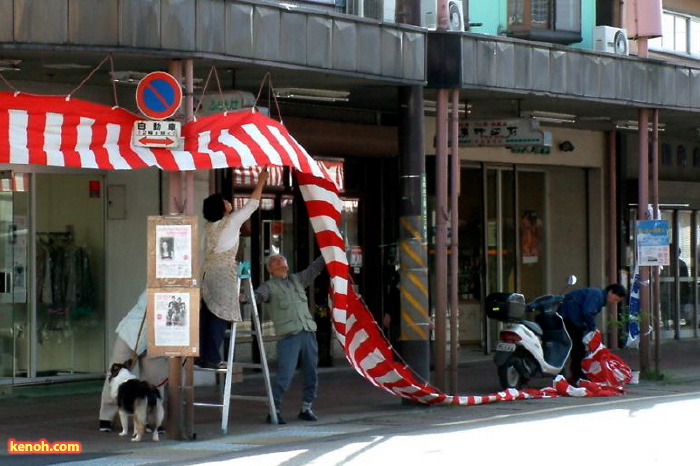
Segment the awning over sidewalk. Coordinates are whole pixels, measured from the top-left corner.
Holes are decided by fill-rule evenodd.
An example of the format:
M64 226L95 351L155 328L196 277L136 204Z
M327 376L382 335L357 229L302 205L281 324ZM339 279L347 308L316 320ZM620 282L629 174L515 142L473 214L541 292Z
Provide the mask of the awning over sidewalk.
M117 170L157 167L163 170L176 171L222 168L235 166L248 167L267 165L287 165L316 177L331 180L328 175L287 132L283 125L258 113L233 113L204 117L185 123L182 128L184 146L182 150L138 147L131 143L134 122L143 119L123 109L61 96L40 96L25 94L0 93L0 163L25 164Z
M184 149L180 150L138 148L132 144L132 130L137 116L123 109L59 96L41 96L25 94L0 93L0 163L112 170L122 170L152 167L173 171L208 169L232 167L285 166L294 168L316 237L331 277L332 317L337 336L351 365L370 382L394 395L428 404L453 404L472 405L502 400L556 396L567 392L547 390L510 391L486 396L448 396L416 375L390 346L370 312L349 284L348 265L343 238L340 231L341 203L333 177L298 144L282 124L258 113L232 113L200 118L183 124Z

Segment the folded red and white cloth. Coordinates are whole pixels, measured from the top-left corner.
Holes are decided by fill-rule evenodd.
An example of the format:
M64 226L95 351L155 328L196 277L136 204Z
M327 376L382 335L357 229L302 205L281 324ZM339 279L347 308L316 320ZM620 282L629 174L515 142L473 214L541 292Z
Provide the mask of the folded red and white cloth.
M613 386L621 386L628 383L632 380L632 372L630 366L618 356L612 353L608 348L603 345L600 331L596 330L585 335L583 341L587 349L587 353L582 362L582 369L590 381Z

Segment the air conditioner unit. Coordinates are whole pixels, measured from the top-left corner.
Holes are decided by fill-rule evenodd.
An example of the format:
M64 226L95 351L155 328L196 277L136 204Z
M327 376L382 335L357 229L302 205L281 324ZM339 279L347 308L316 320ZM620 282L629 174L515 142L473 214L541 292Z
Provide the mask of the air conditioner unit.
M463 1L461 0L448 0L449 28L450 31L464 31L464 24Z
M437 22L437 4L436 0L420 0L421 14L421 26L428 29L435 30Z
M629 55L629 43L626 30L624 29L607 26L595 26L593 34L594 50L622 55Z
M350 1L346 3L353 5L352 13L366 18L370 18L385 22L396 23L396 0L355 0L354 2Z
M448 0L449 30L452 31L464 31L464 13L463 0ZM421 10L421 26L434 31L437 27L437 0L420 0Z

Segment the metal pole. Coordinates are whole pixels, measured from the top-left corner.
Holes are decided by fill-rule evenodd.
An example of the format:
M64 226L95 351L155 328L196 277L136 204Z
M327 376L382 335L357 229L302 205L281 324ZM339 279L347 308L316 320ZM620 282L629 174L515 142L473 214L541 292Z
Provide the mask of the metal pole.
M647 208L649 202L648 191L649 170L648 149L649 109L639 109L638 116L639 169L638 190L638 220L645 220ZM649 279L650 272L648 267L640 267L640 278L641 282L640 293L640 349L639 354L640 370L642 374L648 372L650 364L649 343L650 315ZM638 41L638 56L645 59L648 55L648 43L646 38L640 37Z
M608 209L608 242L609 246L608 269L609 282L613 282L617 281L618 270L617 229L618 222L617 217L617 165L616 132L613 131L608 134L608 182L609 190L608 194L609 198ZM619 347L618 322L619 317L617 305L608 305L608 309L609 321L613 323L610 329L610 334L608 340L608 348L615 349Z
M447 251L446 247L447 241L447 183L448 178L447 167L447 143L448 117L447 113L448 89L438 89L437 94L436 131L437 146L436 151L435 196L436 200L435 211L436 223L435 246L435 289L433 293L435 297L435 335L434 350L435 372L435 385L441 389L445 388L446 319L447 311Z
M652 116L651 169L651 200L654 210L654 215L659 209L659 195L658 172L659 168L658 153L658 121L659 113L658 109L652 109ZM661 324L660 290L659 267L652 267L653 283L652 281L654 302L653 303L654 328L655 370L657 375L660 374L661 350L660 346Z
M186 439L191 440L195 439L194 426L194 379L193 364L194 358L188 356L185 360L185 385L183 388L183 393L184 403L183 407L184 413L183 422L184 424L183 435ZM194 111L193 98L193 59L187 59L184 61L185 69L185 113L185 122L192 120ZM187 215L194 215L194 171L190 170L185 173L185 193L186 191L184 210Z
M638 203L638 220L647 220L647 207L649 203L648 194L649 165L648 160L648 133L649 109L639 109L639 127L638 134L639 156ZM639 353L640 371L645 374L648 370L650 364L649 345L650 311L649 282L649 267L645 266L640 266L640 278L641 282L640 293L640 349Z
M450 25L449 18L450 17L449 12L448 0L437 0L437 20L436 29L439 30L445 31L449 30Z
M172 171L168 173L169 190L168 193L168 214L173 215L183 213L183 195L182 191L183 187L182 178L182 173L177 171ZM169 63L169 72L178 82L182 82L182 62L179 60L171 60Z
M459 135L459 89L453 89L451 93L450 138L451 158L450 175L450 196L451 230L450 295L450 393L457 393L457 382L459 339L459 306L458 294L459 240L459 233L458 229L459 209L458 203L460 187L460 166L458 133Z
M194 117L194 101L193 96L194 84L193 59L187 59L184 61L185 69L185 97L184 101L185 107L185 122L191 121ZM194 215L195 211L194 200L194 170L190 170L185 173L185 194L186 192L184 211L187 215Z
M179 439L183 437L182 424L182 413L181 409L182 405L181 391L182 383L182 357L170 357L168 361L168 372L167 435L171 439ZM169 179L168 195L169 203L169 214L181 213L179 202L182 197L181 172L169 172ZM176 59L169 62L169 71L180 83L182 76L182 63Z

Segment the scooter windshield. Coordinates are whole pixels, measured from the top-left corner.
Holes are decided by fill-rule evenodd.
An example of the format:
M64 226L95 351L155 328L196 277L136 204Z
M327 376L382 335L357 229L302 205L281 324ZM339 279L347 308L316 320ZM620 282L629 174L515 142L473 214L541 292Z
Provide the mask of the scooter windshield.
M559 304L563 301L564 297L563 295L556 295L551 294L538 297L528 304L528 308L534 311L538 310L542 311L550 309Z

